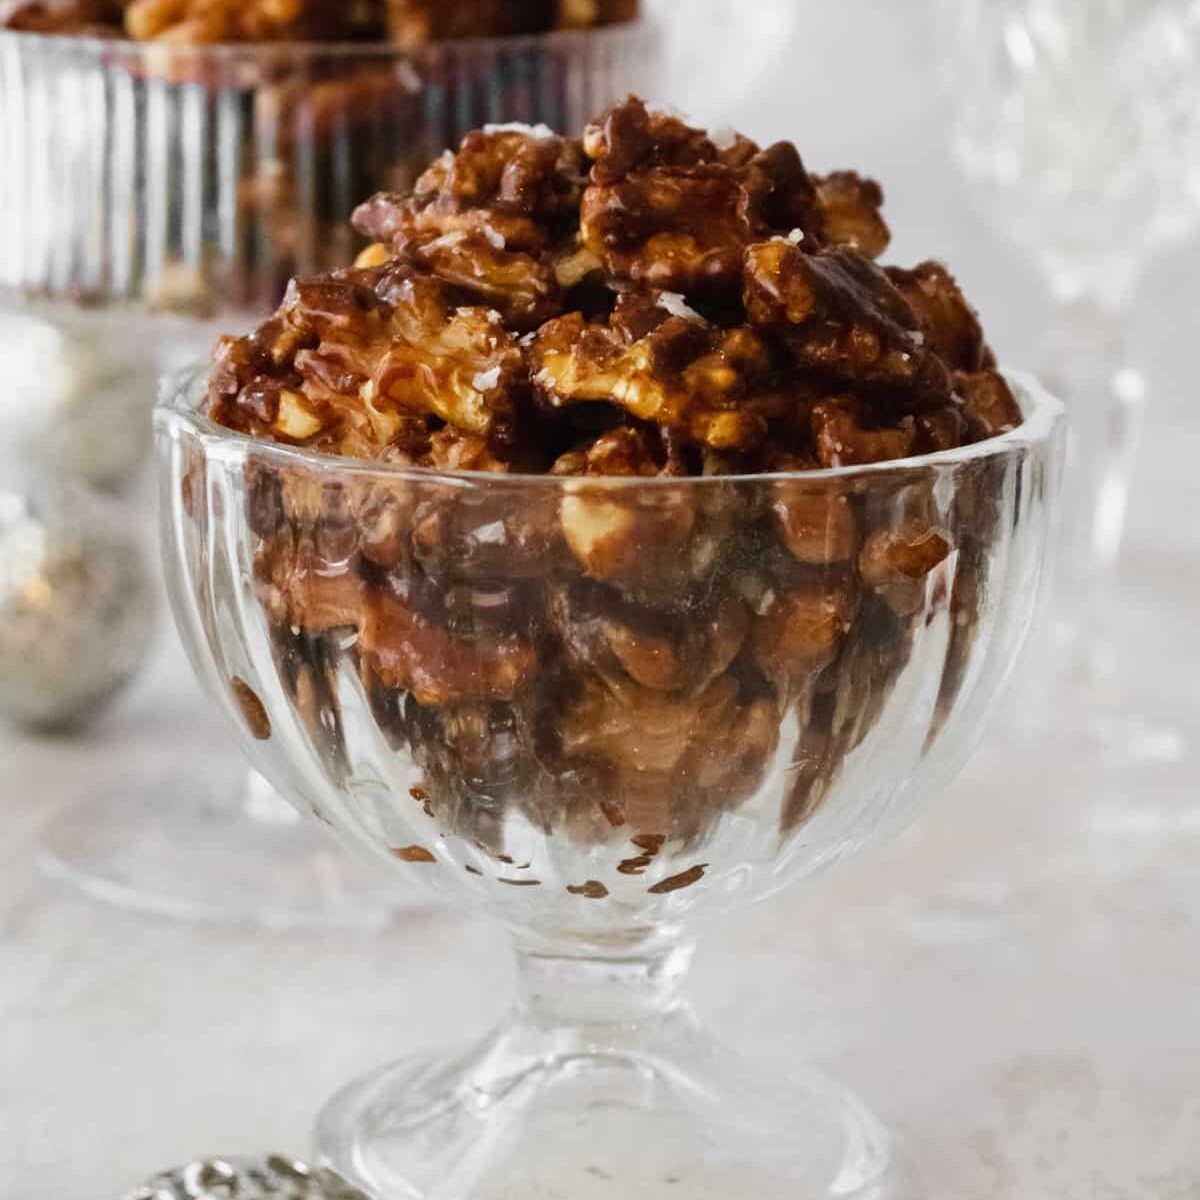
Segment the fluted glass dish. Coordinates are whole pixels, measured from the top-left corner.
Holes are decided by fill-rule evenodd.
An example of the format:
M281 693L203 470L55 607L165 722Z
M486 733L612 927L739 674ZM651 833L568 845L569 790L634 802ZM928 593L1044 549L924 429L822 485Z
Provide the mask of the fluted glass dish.
M372 1195L450 1198L531 1195L760 1198L884 1195L891 1164L888 1136L848 1092L806 1070L764 1081L708 1038L679 994L695 936L717 913L749 903L828 866L908 815L919 795L943 786L968 752L1032 618L1057 471L1061 408L1030 380L1011 378L1026 418L1012 433L959 450L892 463L785 475L688 479L592 479L441 472L315 454L233 434L204 417L205 377L197 371L164 396L156 412L166 563L176 616L196 668L257 768L298 806L392 869L496 918L511 932L520 965L520 997L510 1023L479 1046L453 1058L434 1054L384 1068L338 1095L319 1122L322 1159Z
M421 169L470 129L489 123L544 123L568 132L627 92L702 99L718 113L784 49L797 14L789 0L759 0L755 23L740 29L738 5L726 0L693 0L687 11L649 0L642 20L595 29L432 44L414 51L387 44L256 44L193 46L0 31L0 328L0 368L11 385L0 407L0 424L24 440L21 453L104 485L120 485L136 473L148 446L150 408L158 375L204 354L219 333L252 325L278 302L290 275L350 264L359 246L348 217L374 190L408 187ZM239 784L193 777L134 784L121 797L94 797L48 828L42 863L55 874L108 901L177 916L252 919L272 926L384 919L385 909L331 857L323 840L296 822L259 776ZM722 36L738 27L736 45Z

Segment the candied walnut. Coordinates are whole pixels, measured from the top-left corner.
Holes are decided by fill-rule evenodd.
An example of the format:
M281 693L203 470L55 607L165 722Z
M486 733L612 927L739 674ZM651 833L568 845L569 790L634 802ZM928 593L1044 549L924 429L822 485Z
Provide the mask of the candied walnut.
M747 698L736 681L724 674L696 697L675 697L628 682L617 686L589 680L560 718L561 747L567 761L580 767L588 763L603 769L605 782L595 781L602 806L605 787L620 798L626 819L637 828L653 828L664 838L685 839L699 832L715 814L712 804L726 805L752 792L778 740L778 713L772 700ZM690 782L683 792L673 782L682 777ZM632 861L652 861L653 855L645 852ZM597 813L605 830L610 823Z
M586 573L597 579L610 580L636 579L657 570L655 555L674 555L688 540L695 525L695 514L686 497L678 494L644 493L629 501L602 491L580 490L564 497L560 505L560 524L567 545Z
M427 805L445 827L472 839L496 857L503 844L503 817L511 806L521 807L535 795L539 768L530 731L515 705L502 702L473 702L424 707L411 696L403 702L404 722L414 757L426 773Z
M132 0L125 12L126 29L132 38L144 41L209 42L352 39L380 34L381 27L377 5L361 0Z
M917 610L924 602L927 576L950 555L951 544L943 532L918 522L910 522L900 528L881 530L867 539L859 556L859 571L864 584L875 590L896 613L903 615Z
M539 32L553 27L556 14L556 0L455 0L454 4L439 0L384 0L389 38L403 47L417 48L432 42L453 39L505 36Z
M561 737L564 753L570 758L596 758L622 768L635 775L642 773L660 774L674 770L686 754L704 743L721 721L733 715L739 688L733 680L722 677L694 699L676 699L629 682L620 686L588 682L580 698L564 713Z
M744 643L749 625L749 614L741 600L731 596L719 598L701 609L657 610L623 601L596 585L580 583L557 589L550 610L564 647L571 659L611 680L629 679L650 690L700 692L729 668Z
M585 127L582 143L584 152L592 162L591 179L594 184L608 185L625 178L637 167L669 166L678 167L714 162L717 158L717 149L705 132L691 127L677 115L661 110L654 110L635 96L610 108Z
M854 557L858 540L857 521L848 497L831 490L828 486L815 490L801 483L788 481L775 484L771 511L779 533L793 558L802 563L821 566L848 561Z
M557 222L574 222L584 184L582 161L578 145L543 126L495 125L466 134L455 152L447 150L419 176L410 195L381 194L359 207L352 220L365 235L403 248L413 241L461 231L487 231L517 248L539 248L547 241L547 228Z
M971 428L967 413L960 399L956 395L948 402L924 408L913 417L916 434L914 453L931 453L953 449L972 441Z
M537 494L514 503L513 496L481 489L467 495L450 492L440 495L427 487L411 517L410 529L413 552L426 576L439 584L454 581L482 582L543 576L558 534L555 497Z
M582 187L581 161L576 144L542 129L499 126L467 134L456 154L447 152L420 177L411 196L382 194L360 206L354 217L355 226L366 236L389 245L395 254L413 259L452 285L467 291L500 310L515 328L532 328L561 311L559 259L570 259L576 247L569 242L564 246L553 225L576 212ZM569 265L562 278L567 287L574 278Z
M677 475L686 473L679 457L648 429L619 426L595 438L593 442L562 455L552 466L550 473L554 475L582 475L603 477Z
M276 537L262 544L255 552L254 567L257 595L266 612L282 626L301 628L313 634L344 628L357 629L363 620L364 586L352 561L331 562L317 550L311 533L293 538Z
M793 144L781 142L761 151L751 140L735 136L719 151L710 136L676 117L649 109L642 101L632 98L608 111L584 131L583 150L594 163L580 209L580 238L616 279L682 292L709 292L738 285L745 248L772 230L796 231L796 236L820 243L825 235L816 190Z
M29 33L109 37L119 36L122 27L124 4L121 0L15 0L15 2L0 3L0 28Z
M828 239L834 244L853 247L872 259L877 259L886 250L891 238L890 231L881 214L884 196L879 184L852 171L841 171L815 179L817 197Z
M874 425L869 411L863 403L851 396L829 398L814 405L810 414L813 436L820 465L827 468L856 465L900 459L914 453L916 441L916 426L913 417L904 417L893 427Z
M894 694L894 683L911 656L913 623L903 621L869 593L836 660L819 676L814 686L797 699L800 740L793 754L794 780L782 813L781 832L786 835L804 824L820 807L839 776L848 754L872 731L888 698Z
M852 625L857 608L857 597L853 586L843 577L831 575L814 581L801 581L781 585L770 593L754 622L750 637L751 652L765 676L814 674L831 661Z
M953 276L939 262L927 261L910 270L893 267L886 268L886 275L906 300L918 318L926 344L951 370L972 372L983 368L987 350L978 316L968 303Z
M223 341L209 382L213 418L243 431L317 449L358 456L376 455L399 437L409 437L412 413L436 416L464 434L480 438L503 435L511 419L524 376L523 356L498 314L476 307L453 307L440 281L396 270L348 271L293 282L278 315L249 338Z
M684 168L658 168L605 187L594 186L585 193L581 210L581 243L598 257L612 277L680 292L727 287L737 281L744 248L756 235L744 212L744 192L725 169L715 164Z
M751 328L721 329L687 317L671 316L641 337L631 342L618 327L587 322L579 312L549 322L538 331L531 352L534 385L541 399L553 408L583 402L602 401L617 405L635 417L661 426L716 449L742 449L760 442L768 427L762 401L771 365L767 348Z
M556 24L561 28L588 28L603 25L631 21L637 17L639 9L639 0L558 0Z
M682 293L712 294L738 286L745 250L773 228L795 226L803 235L820 236L811 183L795 150L783 144L753 156L743 167L733 168L719 162L641 169L610 185L593 184L584 194L580 212L580 242L600 260L611 278Z
M950 395L950 382L944 365L926 346L915 313L882 271L858 250L840 247L807 254L783 238L751 246L746 252L745 305L753 323L778 331L799 367L824 371L849 381L899 385L911 388L922 396L944 397Z
M498 309L516 329L533 328L561 311L562 305L553 265L540 262L531 255L502 248L486 233L453 232L407 249L412 256L445 281L463 289Z
M420 705L436 705L459 701L510 700L536 665L536 652L518 636L493 634L476 639L458 638L446 628L385 588L370 589L363 604L359 651L369 668L385 687L408 690Z
M1020 409L1006 380L995 370L983 370L969 373L960 373L955 376L955 387L963 399L966 415L975 437L981 439L997 436L1017 428L1023 422Z
M708 580L718 567L744 509L735 490L713 486L699 495L665 487L636 491L590 485L583 479L559 503L559 517L564 543L588 576L620 585L623 591L653 604L657 598L675 599ZM671 476L683 473L683 465L670 445L657 449L650 444L655 440L646 431L617 427L588 447L564 455L552 468L557 474Z

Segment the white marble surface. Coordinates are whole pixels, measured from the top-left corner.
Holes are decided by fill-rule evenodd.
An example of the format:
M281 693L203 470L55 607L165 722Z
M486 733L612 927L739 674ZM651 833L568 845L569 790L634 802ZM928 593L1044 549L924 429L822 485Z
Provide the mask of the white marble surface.
M1152 381L1152 421L1133 516L1120 613L1126 696L1133 706L1191 728L1190 749L1180 761L1123 769L1058 738L1018 746L996 732L968 770L904 837L815 883L729 920L703 943L691 992L704 1015L737 1048L778 1065L807 1058L849 1082L902 1137L936 1200L1193 1200L1200 1195L1200 766L1200 713L1194 685L1200 658L1200 568L1190 336L1196 322L1194 249L1166 258L1151 274L1132 334ZM0 739L0 1200L112 1200L150 1171L199 1153L305 1149L312 1115L336 1086L383 1058L476 1033L503 1014L511 971L502 937L487 925L423 913L382 934L266 935L244 928L190 926L107 911L42 878L34 864L41 829L73 801L123 791L134 778L228 754L223 730L201 703L167 628L153 666L122 704L82 740ZM1045 311L1032 273L972 216L937 136L942 104L928 85L929 35L904 7L849 0L815 15L788 66L762 84L739 121L762 134L795 134L816 166L858 164L888 179L899 259L942 253L959 265L1009 361L1025 358Z

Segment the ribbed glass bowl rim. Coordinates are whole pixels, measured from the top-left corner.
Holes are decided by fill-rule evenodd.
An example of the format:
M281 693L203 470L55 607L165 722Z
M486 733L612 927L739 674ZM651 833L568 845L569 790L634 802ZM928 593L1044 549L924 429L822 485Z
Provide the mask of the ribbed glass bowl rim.
M637 34L658 30L658 22L648 14L630 20L587 29L566 29L506 36L439 40L420 47L404 47L385 41L292 41L204 43L132 40L127 38L0 29L0 45L35 47L40 51L53 47L105 62L121 58L168 61L173 57L222 65L239 62L268 63L321 57L372 60L428 60L465 52L514 54L532 50L574 47L599 41L619 43Z
M734 475L633 477L623 476L566 476L450 470L347 457L304 449L246 435L215 423L199 409L207 395L208 364L204 362L163 377L153 418L158 432L184 432L203 445L206 459L234 466L251 454L255 460L348 478L375 477L419 482L527 489L543 488L560 492L635 489L721 487L733 484L814 483L924 472L932 468L952 468L962 464L1017 455L1050 442L1065 413L1065 407L1030 374L1019 371L1001 371L1017 398L1025 418L1020 426L1004 434L955 449L868 464L798 471Z

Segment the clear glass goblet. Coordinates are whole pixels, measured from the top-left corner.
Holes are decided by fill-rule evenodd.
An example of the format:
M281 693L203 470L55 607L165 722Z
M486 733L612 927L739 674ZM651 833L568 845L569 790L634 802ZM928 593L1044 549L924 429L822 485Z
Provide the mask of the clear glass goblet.
M156 414L166 562L176 616L196 667L256 767L302 810L318 816L406 880L418 877L459 904L483 909L509 929L519 961L519 999L505 1027L459 1055L432 1053L384 1067L337 1095L319 1120L321 1159L372 1195L450 1198L531 1195L674 1197L882 1196L893 1175L889 1137L865 1108L838 1085L806 1069L766 1080L709 1037L681 995L695 938L707 921L821 870L909 814L918 796L945 784L968 752L1031 621L1055 489L1062 408L1031 380L1012 378L1026 419L1013 433L959 450L874 466L742 478L594 479L439 472L316 454L237 436L202 416L207 384L199 372L163 397Z
M1119 594L1116 572L1146 396L1145 379L1127 357L1128 309L1143 269L1156 251L1192 232L1200 216L1200 7L1188 0L944 0L940 7L947 51L947 93L954 105L953 150L981 210L1029 252L1051 288L1056 308L1042 348L1042 378L1067 403L1072 415L1060 540L1037 688L1022 707L1021 729L1036 735L1081 736L1093 750L1127 761L1178 753L1178 737L1128 708L1116 675L1110 609Z

